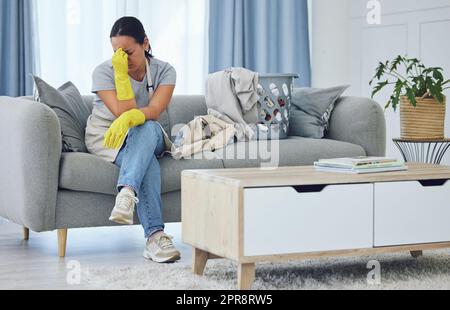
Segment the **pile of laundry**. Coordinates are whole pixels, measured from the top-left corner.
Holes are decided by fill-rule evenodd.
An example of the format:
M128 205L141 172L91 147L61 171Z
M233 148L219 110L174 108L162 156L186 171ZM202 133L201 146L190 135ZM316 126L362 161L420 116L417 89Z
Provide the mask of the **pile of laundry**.
M209 75L206 82L206 102L208 110L208 115L196 117L193 121L181 128L177 135L171 151L172 157L177 160L190 157L198 153L208 151L213 152L234 143L255 140L256 133L250 124L254 124L258 122L258 110L257 103L260 98L258 94L259 74L244 68L231 68L226 70L215 73Z

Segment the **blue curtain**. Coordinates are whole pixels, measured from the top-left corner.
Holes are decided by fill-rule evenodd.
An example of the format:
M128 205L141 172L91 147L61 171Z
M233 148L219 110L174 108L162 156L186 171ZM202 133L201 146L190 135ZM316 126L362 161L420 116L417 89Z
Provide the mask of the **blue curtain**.
M33 82L30 73L34 73L34 60L35 44L32 28L36 29L34 14L32 6L32 0L0 0L0 96L10 96L14 97L18 96L31 95L33 91Z
M309 45L308 12L307 0L210 0L209 49L209 73L215 72L231 67L244 67L255 72L266 73L296 73L301 76L296 82L296 86L311 86L311 71Z

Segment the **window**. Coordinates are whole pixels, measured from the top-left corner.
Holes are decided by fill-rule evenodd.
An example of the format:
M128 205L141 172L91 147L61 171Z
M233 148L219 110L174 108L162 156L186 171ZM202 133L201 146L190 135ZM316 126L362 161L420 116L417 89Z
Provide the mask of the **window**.
M177 87L175 93L180 94L199 94L204 92L204 83L207 73L207 35L206 30L207 0L167 0L163 1L155 0L36 0L39 25L37 33L39 39L39 67L41 77L53 86L57 87L70 80L77 86L82 94L90 94L92 73L95 67L104 61L110 59L113 53L109 37L113 23L119 18L126 15L138 17L144 25L151 44L154 56L173 65L178 73Z

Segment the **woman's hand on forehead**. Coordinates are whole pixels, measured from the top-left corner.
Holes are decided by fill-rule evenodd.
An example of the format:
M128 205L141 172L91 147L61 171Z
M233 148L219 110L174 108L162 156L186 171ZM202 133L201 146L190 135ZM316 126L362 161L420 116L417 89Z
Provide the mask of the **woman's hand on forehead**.
M120 50L127 54L130 54L131 53L131 49L125 49L121 47L118 48L114 50L113 50L115 54L116 52Z

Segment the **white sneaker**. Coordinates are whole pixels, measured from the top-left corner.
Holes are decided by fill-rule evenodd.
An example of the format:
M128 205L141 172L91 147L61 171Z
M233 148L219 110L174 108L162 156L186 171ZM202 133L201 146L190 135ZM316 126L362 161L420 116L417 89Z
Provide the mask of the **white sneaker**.
M143 254L144 258L151 260L158 263L169 263L174 262L180 259L181 255L179 251L175 248L172 242L173 238L169 236L163 232L159 232L147 240L146 247Z
M116 199L116 203L114 208L109 219L111 221L120 224L128 225L132 225L134 221L133 221L135 205L139 203L139 201L132 190L125 188L123 188L117 196Z

